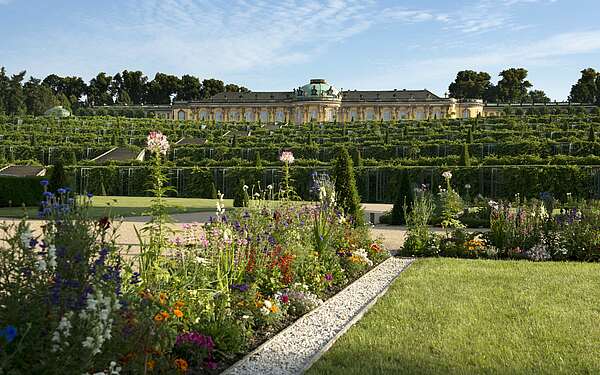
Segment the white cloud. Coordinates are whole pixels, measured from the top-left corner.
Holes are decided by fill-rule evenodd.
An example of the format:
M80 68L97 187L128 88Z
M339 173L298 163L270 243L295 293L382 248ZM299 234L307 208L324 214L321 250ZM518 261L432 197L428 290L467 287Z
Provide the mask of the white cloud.
M115 16L109 25L112 35L135 35L135 40L115 39L112 44L114 48L147 58L159 60L170 65L177 65L180 70L223 72L242 71L265 65L273 66L310 61L322 57L322 52L337 43L370 29L376 23L448 22L447 15L425 10L394 7L382 9L375 0L281 0L277 2L241 0L214 1L204 0L139 0L129 2L123 17ZM99 20L89 19L90 24L98 24ZM112 43L109 36L107 44Z

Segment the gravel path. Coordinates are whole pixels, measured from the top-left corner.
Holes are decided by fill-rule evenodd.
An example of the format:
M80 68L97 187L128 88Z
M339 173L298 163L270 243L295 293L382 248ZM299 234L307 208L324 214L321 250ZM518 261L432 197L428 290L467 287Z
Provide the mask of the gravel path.
M222 374L229 375L245 374L278 375L302 374L306 370L349 328L360 319L363 315L387 290L389 286L413 260L392 257L379 265L342 291L328 300L318 308L301 318L228 369Z

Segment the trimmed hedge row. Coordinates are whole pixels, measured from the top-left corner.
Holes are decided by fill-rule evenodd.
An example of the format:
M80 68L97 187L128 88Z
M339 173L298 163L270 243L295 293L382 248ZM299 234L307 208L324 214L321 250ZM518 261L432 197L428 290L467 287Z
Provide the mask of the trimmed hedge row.
M15 207L23 205L30 206L37 206L42 199L43 188L39 182L45 178L41 177L22 177L0 176L0 207Z
M450 170L453 174L452 184L462 194L467 192L465 186L470 185L469 193L472 197L478 194L495 199L511 198L518 193L522 197L539 197L540 192L549 192L558 199L565 199L569 192L573 197L589 198L600 197L600 166L576 166L516 166L474 167L430 167L409 166L387 167L355 167L358 188L363 202L392 202L403 173L409 173L409 179L413 185L425 185L436 193L439 185L443 185L442 171ZM170 184L175 187L180 197L203 197L210 198L214 186L229 198L233 197L236 188L240 180L244 180L250 186L260 184L262 190L268 185L278 186L282 176L281 168L266 167L262 168L251 167L211 168L169 168ZM95 194L118 195L147 195L149 173L147 167L126 167L106 166L104 167L76 168L70 170L75 175L76 187L80 192L91 192ZM310 199L311 174L316 171L330 173L330 167L312 167L292 166L291 173L294 187L299 195L304 199Z

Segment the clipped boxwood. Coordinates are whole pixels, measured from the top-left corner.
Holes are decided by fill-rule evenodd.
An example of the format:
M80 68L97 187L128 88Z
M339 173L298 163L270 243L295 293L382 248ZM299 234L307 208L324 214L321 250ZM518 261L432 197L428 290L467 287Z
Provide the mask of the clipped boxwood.
M23 205L30 206L38 206L42 198L43 188L39 182L45 178L41 177L22 177L0 176L0 207L14 207Z

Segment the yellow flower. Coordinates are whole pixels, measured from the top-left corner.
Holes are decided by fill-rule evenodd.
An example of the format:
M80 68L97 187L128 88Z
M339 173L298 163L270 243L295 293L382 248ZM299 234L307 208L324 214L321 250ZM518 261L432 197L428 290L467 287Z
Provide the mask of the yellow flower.
M279 312L279 309L277 305L273 304L270 310L271 310L272 313L276 313Z
M163 292L162 291L159 295L159 301L161 305L164 305L166 302L167 298L167 294Z
M183 317L183 315L184 315L182 311L178 309L175 309L173 312L176 317L179 318Z
M188 368L188 364L186 360L179 358L174 361L174 362L177 369L181 372L187 372Z
M154 369L156 365L156 361L155 361L151 359L147 361L146 364L147 369L152 370Z

